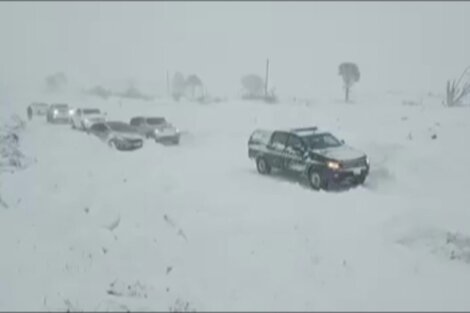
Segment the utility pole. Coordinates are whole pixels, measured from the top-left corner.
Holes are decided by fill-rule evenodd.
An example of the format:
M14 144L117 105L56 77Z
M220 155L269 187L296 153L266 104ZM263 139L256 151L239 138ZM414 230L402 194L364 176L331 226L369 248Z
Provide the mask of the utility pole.
M268 95L268 86L269 70L269 58L267 58L266 63L266 68L265 85L265 97L269 96Z
M169 76L169 72L167 69L166 74L166 83L167 91L167 95L170 96L170 89Z

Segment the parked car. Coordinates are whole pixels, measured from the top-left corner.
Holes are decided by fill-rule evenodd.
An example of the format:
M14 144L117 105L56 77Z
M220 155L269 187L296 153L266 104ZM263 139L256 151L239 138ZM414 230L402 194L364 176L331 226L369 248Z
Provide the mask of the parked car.
M118 150L135 150L141 148L144 140L143 136L139 134L135 128L128 124L124 122L118 121L109 121L107 122L102 122L94 123L89 129L89 133L95 135L100 139L108 144L109 146Z
M368 175L370 166L368 158L364 153L345 144L330 133L321 131L316 127L310 127L287 130L256 130L251 134L248 144L248 157L255 160L258 172L262 174L269 174L273 168L295 173L302 177L307 178L310 186L315 190L328 189L334 186L342 185L352 186L362 184Z
M32 111L32 115L45 116L47 113L49 108L49 104L42 102L32 102L30 106Z
M180 131L163 117L145 117L139 116L131 118L130 125L134 126L138 131L141 134L147 138L152 138L157 142L178 144L180 139Z
M59 123L66 124L70 123L72 114L73 114L73 109L68 106L70 105L66 104L59 103L57 104L51 104L47 112L47 122L50 123Z
M74 110L71 119L71 124L73 129L88 130L92 124L100 122L106 122L106 116L99 109L91 108L78 108Z

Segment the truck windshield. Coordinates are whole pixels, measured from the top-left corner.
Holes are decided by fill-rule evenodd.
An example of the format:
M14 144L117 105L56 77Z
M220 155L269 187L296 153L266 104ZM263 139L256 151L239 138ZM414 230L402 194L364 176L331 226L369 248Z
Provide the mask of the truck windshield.
M158 125L165 124L166 122L165 118L157 117L153 118L147 118L147 123L150 125Z
M317 134L313 135L305 136L302 138L309 148L314 149L324 149L328 148L341 146L342 144L338 139L331 134L329 133L325 133L321 134Z

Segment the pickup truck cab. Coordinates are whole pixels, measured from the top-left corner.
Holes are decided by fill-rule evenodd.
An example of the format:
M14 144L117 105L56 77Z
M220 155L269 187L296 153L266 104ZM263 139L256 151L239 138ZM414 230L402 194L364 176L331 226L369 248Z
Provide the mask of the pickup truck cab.
M262 174L269 174L273 168L296 173L301 177L307 178L310 186L315 190L328 189L336 185L347 185L351 186L363 184L369 172L369 161L366 155L362 152L344 144L329 132L321 131L316 127L310 127L285 130L256 130L251 134L248 144L248 158L255 160L258 172Z

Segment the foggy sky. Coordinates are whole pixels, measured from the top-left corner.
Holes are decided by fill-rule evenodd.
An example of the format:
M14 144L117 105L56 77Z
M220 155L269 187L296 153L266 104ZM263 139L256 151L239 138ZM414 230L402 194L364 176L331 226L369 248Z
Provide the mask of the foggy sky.
M132 81L152 92L165 93L165 72L179 70L185 75L196 73L202 78L210 92L217 95L234 95L240 87L240 77L248 72L263 75L266 57L271 59L271 86L275 86L279 94L312 95L325 92L342 94L342 83L337 71L339 63L346 61L357 62L361 72L361 81L353 88L359 92L394 90L442 91L448 78L459 76L461 72L470 62L470 2L383 2L255 2L128 2L42 2L0 3L0 84L40 84L46 75L63 70L79 86L87 87L97 84L116 86Z

